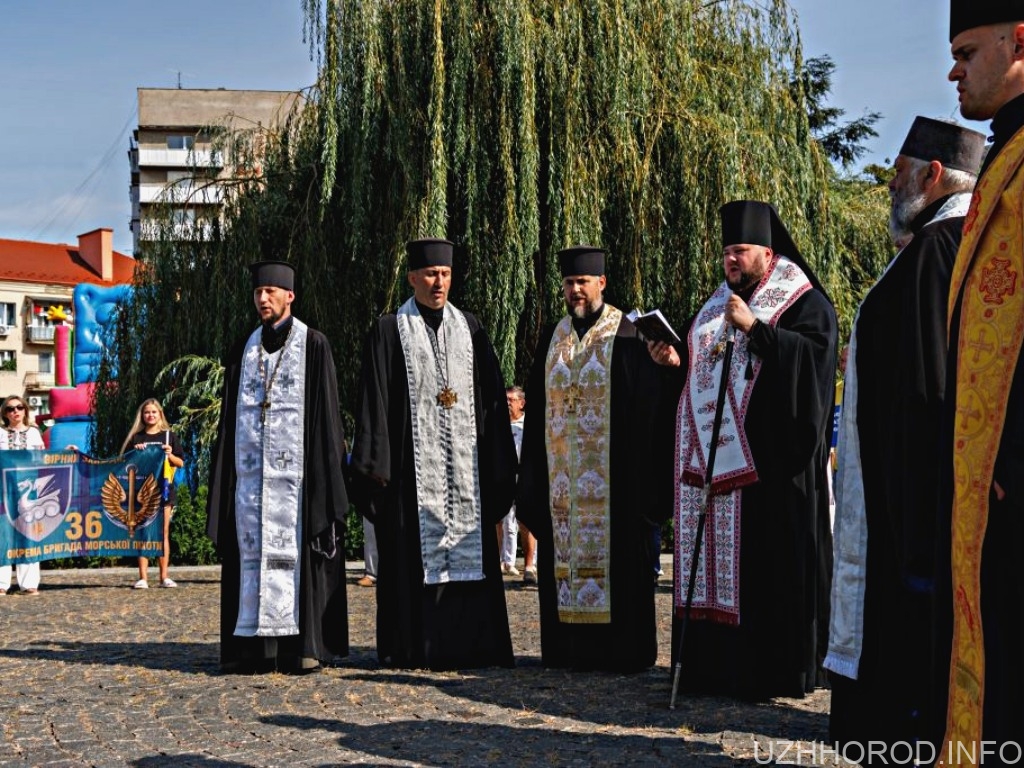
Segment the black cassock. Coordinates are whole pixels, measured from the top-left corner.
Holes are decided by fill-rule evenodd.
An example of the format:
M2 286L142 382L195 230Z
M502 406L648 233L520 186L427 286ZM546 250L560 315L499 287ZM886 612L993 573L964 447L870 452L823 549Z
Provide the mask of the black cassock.
M212 455L208 502L208 533L222 561L221 610L221 665L226 669L267 669L276 665L287 672L295 659L306 658L328 661L348 655L348 631L345 580L344 535L348 499L344 482L344 437L340 416L336 374L329 343L324 335L310 327L307 334L305 400L305 424L293 426L303 430L305 463L302 490L299 608L299 635L282 637L241 637L233 635L238 613L241 570L235 523L235 422L245 338L230 352L225 371L225 386L217 441ZM264 332L265 346L271 353L281 346L288 324L287 320L279 330Z
M772 696L801 696L825 680L821 664L826 654L832 562L832 542L826 469L833 419L838 325L834 309L821 292L812 289L802 296L782 314L774 327L759 322L752 331L748 349L763 360L745 415L744 428L758 476L757 482L742 489L740 521L740 617L738 627L692 619L687 628L680 683L680 690L759 699ZM673 617L672 664L676 662L681 617ZM693 320L688 321L678 349L685 373L687 364L686 335ZM688 574L689 562L674 564ZM676 477L663 484L672 489ZM679 378L677 396L685 380Z
M374 524L378 550L377 601L377 644L380 663L401 668L459 669L514 665L503 584L493 526L509 511L513 497L517 462L500 368L486 333L473 315L463 312L473 338L475 391L484 580L428 585L424 583L407 372L395 314L381 316L369 333L364 348L351 468L352 490L357 509Z
M560 621L557 604L546 435L546 359L556 325L547 328L541 333L526 390L526 410L516 514L537 538L542 660L545 667L609 670L631 672L651 667L658 659L655 611L655 568L659 554L654 542L655 531L672 511L662 494L659 499L651 476L655 430L672 431L671 424L658 423L660 391L664 374L652 360L645 344L628 318L622 318L613 343L611 363L611 404L609 446L610 587L611 623L570 624Z
M942 735L947 686L940 675L934 675L929 631L932 622L939 479L939 441L944 399L947 349L947 307L951 272L962 234L963 216L928 223L948 198L944 197L926 208L912 223L914 238L861 303L856 327L857 417L868 535L862 655L856 681L832 674L831 740L845 742L938 740Z

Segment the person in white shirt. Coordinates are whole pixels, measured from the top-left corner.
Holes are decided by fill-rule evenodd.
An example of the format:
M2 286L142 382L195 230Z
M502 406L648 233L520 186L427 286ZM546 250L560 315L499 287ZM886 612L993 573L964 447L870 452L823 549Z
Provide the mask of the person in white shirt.
M11 396L5 399L0 410L3 426L0 430L0 450L45 450L45 445L38 427L30 426L30 410L26 402L18 396ZM38 594L40 579L40 564L36 563L20 563L15 566L20 594L33 595ZM0 595L6 595L12 586L12 565L0 565Z

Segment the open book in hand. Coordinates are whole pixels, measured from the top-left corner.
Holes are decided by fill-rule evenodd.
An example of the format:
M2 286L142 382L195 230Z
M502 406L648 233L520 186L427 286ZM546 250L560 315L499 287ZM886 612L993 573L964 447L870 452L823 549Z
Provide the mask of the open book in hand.
M656 342L660 341L669 344L673 344L681 340L662 313L657 308L645 313L635 310L627 316L647 340Z

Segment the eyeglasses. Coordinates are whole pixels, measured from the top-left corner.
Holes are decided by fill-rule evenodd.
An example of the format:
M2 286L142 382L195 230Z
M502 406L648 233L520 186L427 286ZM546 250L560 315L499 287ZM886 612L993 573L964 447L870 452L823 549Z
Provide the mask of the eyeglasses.
M5 406L4 412L22 411L25 410L25 406L21 404L17 404L13 405Z

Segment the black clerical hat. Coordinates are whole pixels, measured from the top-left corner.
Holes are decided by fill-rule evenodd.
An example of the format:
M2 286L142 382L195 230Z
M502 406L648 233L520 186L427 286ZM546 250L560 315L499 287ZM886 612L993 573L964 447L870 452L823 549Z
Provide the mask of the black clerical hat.
M445 239L433 238L426 238L407 242L406 247L408 262L408 270L413 271L433 266L451 267L453 263L453 243Z
M252 285L254 289L265 286L273 286L290 291L294 291L295 277L294 267L289 263L282 261L259 261L248 266L252 277Z
M774 238L775 230L785 231L785 238L789 236L772 206L763 202L748 200L738 200L725 203L720 210L723 248L730 245L749 244L769 247L786 255L791 254L778 246Z
M898 154L928 162L937 161L947 168L963 171L977 175L981 166L986 139L984 134L953 123L921 116L917 116Z
M601 276L605 274L605 260L606 252L602 249L588 245L577 245L558 251L559 266L563 278L568 276L585 275Z
M951 0L949 38L951 42L960 33L976 27L1007 22L1024 22L1024 0Z
M763 202L750 200L738 200L726 203L720 209L723 248L730 245L749 244L770 247L776 255L784 255L797 265L805 274L813 286L827 298L827 294L807 262L803 258L791 236L772 205Z

